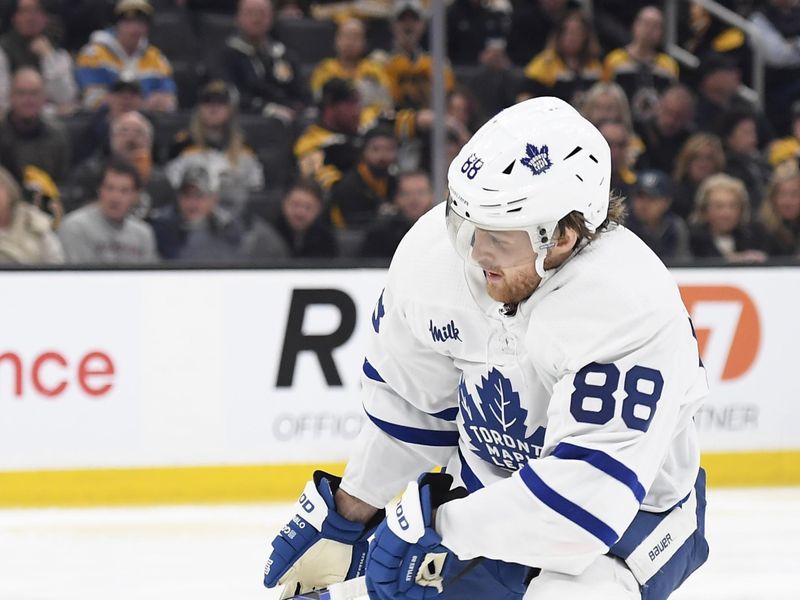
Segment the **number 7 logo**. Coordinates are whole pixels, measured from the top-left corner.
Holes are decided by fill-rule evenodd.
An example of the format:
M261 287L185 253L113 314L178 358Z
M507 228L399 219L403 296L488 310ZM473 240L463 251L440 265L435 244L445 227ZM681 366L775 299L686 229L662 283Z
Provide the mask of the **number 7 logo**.
M743 376L754 364L760 345L760 321L754 302L743 290L730 286L701 286L685 285L680 287L681 296L694 324L699 349L703 362L710 377L715 380L732 380Z

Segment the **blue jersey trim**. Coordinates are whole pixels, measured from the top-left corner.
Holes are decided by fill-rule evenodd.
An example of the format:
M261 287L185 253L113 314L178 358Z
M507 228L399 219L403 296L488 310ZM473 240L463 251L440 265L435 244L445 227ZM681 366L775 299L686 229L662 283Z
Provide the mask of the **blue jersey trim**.
M536 498L551 509L590 533L604 543L607 547L611 547L619 537L614 530L602 521L581 507L559 494L544 483L529 465L525 465L519 472L521 479Z
M458 450L458 454L461 465L460 475L463 482L469 493L472 493L484 487L483 483L478 478L467 462L459 446Z
M380 383L385 383L385 381L377 371L371 364L366 357L365 357L362 369L367 378Z
M366 414L373 423L383 431L392 437L401 441L414 444L440 447L457 446L459 437L458 431L446 431L422 429L386 422L372 415L367 412Z
M452 408L447 409L434 413L427 413L431 415L430 416L447 421L455 421L459 410L457 406Z
M581 460L590 464L594 467L618 481L630 489L639 504L643 502L646 493L635 472L630 469L622 463L603 452L578 446L564 442L560 442L553 451L552 455L560 459L569 460Z

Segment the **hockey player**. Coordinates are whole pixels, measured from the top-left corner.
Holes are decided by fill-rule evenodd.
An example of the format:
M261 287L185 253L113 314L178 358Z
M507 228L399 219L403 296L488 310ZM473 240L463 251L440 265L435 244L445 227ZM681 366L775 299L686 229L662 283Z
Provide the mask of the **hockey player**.
M609 196L610 150L602 135L569 105L555 98L536 98L502 111L474 135L449 167L449 200L424 216L401 242L372 316L372 339L363 367L363 404L368 418L342 479L319 471L307 485L294 516L275 539L265 572L265 585L287 584L288 596L365 573L370 599L390 599L663 600L706 559L709 550L704 537L705 487L693 417L708 391L693 329L672 276L646 245L622 225L621 199ZM389 502L411 480L398 504ZM445 465L446 474L426 472L436 465Z

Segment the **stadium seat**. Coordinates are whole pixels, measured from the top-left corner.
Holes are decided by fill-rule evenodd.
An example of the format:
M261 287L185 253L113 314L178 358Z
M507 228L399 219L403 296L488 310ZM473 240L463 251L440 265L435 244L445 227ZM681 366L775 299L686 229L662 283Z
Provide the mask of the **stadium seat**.
M335 24L329 21L320 21L312 19L277 19L274 30L275 37L281 41L298 56L300 61L307 64L314 64L325 58L334 55L334 40L336 28Z
M250 226L256 217L269 222L279 216L284 189L268 187L267 189L258 191L250 192L245 207L243 215L243 220L246 226Z
M197 14L197 27L199 40L202 40L202 46L206 55L211 58L221 50L227 39L237 31L235 19L234 15L206 12L202 12Z
M357 229L335 229L335 235L339 250L339 257L346 258L354 258L359 256L366 236L366 231Z
M191 112L183 109L173 113L160 113L151 117L154 126L155 136L154 144L156 149L155 154L156 161L163 164L168 160L169 149L173 142L175 135L182 130L188 128Z
M180 109L190 109L194 107L197 101L198 95L198 90L205 76L205 67L203 63L196 60L190 60L186 61L172 61L173 75L178 91L178 104Z
M162 51L172 63L179 61L197 61L200 56L200 45L189 15L185 10L174 9L167 11L154 13L149 35L150 42Z
M59 117L58 120L65 128L71 147L71 155L74 163L77 157L87 154L80 146L84 141L85 131L93 117L92 113L84 112L78 112L73 114Z
M291 180L294 174L295 162L292 152L293 136L291 128L276 118L266 118L259 115L245 115L240 115L240 123L244 131L247 144L252 147L261 162L264 169L266 184L268 188L284 188Z

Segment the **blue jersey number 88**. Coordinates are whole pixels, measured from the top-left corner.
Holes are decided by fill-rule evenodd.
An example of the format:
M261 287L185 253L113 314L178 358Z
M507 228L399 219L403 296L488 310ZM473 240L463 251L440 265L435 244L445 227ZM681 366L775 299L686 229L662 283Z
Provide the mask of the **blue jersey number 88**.
M603 425L609 422L614 415L616 403L613 393L617 391L620 379L620 370L613 364L590 363L577 372L574 379L574 391L571 396L570 405L570 412L578 422ZM622 401L622 418L628 427L646 433L655 414L657 404L663 389L663 378L659 370L636 365L625 373L623 388L626 394ZM588 410L585 405L586 398L600 400L598 410ZM586 377L591 374L603 375L603 383L589 383ZM642 390L639 382L649 382ZM645 408L635 414L637 405Z

